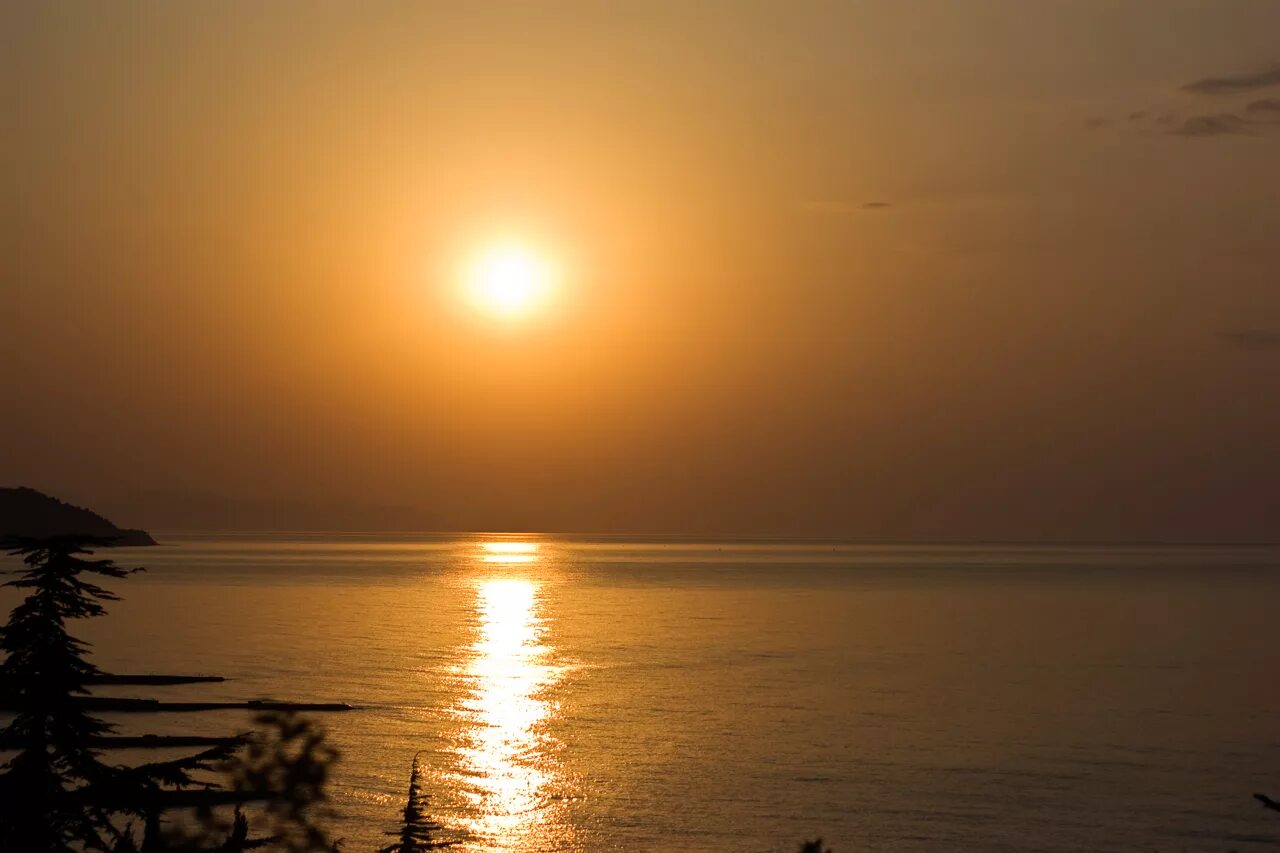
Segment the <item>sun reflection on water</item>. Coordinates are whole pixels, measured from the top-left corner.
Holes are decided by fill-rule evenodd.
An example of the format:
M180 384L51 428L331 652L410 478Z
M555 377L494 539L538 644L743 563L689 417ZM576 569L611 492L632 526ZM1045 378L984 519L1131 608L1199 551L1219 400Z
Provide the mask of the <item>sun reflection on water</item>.
M476 590L477 639L471 648L472 656L465 670L471 690L460 706L467 725L458 750L468 807L462 822L481 850L518 851L548 840L547 809L552 801L548 789L555 783L548 739L542 728L555 709L544 693L560 676L560 670L549 661L550 649L543 643L544 621L539 612L540 584L526 578L490 577L479 580ZM503 562L528 562L537 559L536 554L512 547L531 543L490 543L506 549L487 549L482 561L501 556Z
M481 548L484 552L481 557L481 561L486 563L509 564L531 563L537 561L539 546L537 542L519 541L497 541L481 543Z

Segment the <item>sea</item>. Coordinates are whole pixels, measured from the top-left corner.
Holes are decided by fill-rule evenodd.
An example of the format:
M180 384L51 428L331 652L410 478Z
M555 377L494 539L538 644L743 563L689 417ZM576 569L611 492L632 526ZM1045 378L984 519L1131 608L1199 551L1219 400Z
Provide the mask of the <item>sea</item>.
M121 596L105 616L72 624L107 672L220 675L224 683L99 689L101 693L180 700L344 702L357 710L315 715L339 755L329 786L329 827L348 853L362 853L392 842L415 762L440 836L464 851L788 851L819 835L831 851L1273 851L1280 842L1280 815L1253 801L1254 791L1280 797L1280 548L1260 546L889 545L787 541L706 541L522 535L396 535L160 534L162 546L108 552L122 565L147 569L108 585ZM246 710L109 716L122 733L234 734L253 726ZM6 613L17 597L3 589L0 602Z

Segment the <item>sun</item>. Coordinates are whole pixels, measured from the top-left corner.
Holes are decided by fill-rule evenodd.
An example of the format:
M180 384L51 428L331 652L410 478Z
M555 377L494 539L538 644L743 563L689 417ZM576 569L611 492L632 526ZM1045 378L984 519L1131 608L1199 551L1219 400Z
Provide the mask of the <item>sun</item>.
M529 314L547 300L555 283L555 270L547 258L531 248L517 243L504 243L487 246L478 252L466 270L465 285L468 299L476 308L490 314L506 318L516 318Z

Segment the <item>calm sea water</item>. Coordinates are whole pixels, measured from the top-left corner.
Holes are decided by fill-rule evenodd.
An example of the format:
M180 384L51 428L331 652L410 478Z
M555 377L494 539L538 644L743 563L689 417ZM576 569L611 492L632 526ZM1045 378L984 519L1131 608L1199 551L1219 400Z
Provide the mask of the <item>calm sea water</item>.
M218 699L275 698L356 703L364 710L323 717L341 757L334 780L335 831L352 851L371 850L395 824L414 754L427 767L433 815L472 851L789 851L818 833L839 853L858 851L1209 851L1275 849L1280 818L1251 802L1253 790L1280 795L1280 550L1262 548L881 547L820 544L569 541L532 537L172 536L163 547L114 554L149 570L114 585L124 597L107 617L77 626L107 671L222 674L226 684L141 690L142 695ZM248 721L240 711L119 718L127 731L241 731Z

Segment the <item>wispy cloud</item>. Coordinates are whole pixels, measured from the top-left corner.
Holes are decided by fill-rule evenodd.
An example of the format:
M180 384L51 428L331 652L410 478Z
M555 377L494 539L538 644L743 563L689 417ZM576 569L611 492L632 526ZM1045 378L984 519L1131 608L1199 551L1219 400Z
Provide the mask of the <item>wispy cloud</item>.
M1227 342L1245 350L1280 354L1280 330L1257 328L1222 332L1219 336Z
M1215 111L1187 110L1171 104L1162 109L1135 109L1113 121L1105 116L1091 117L1085 123L1086 128L1097 129L1124 124L1138 131L1187 138L1239 137L1244 136L1273 136L1280 127L1280 97L1265 97L1246 102L1244 98L1250 93L1273 87L1280 87L1280 63L1275 63L1265 69L1253 72L1200 78L1179 87L1179 92L1211 97L1217 101Z
M1249 73L1204 78L1190 82L1182 87L1183 91L1204 95L1223 95L1236 94L1280 85L1280 62L1266 69Z
M1205 137L1227 135L1247 134L1251 132L1251 122L1234 114L1228 113L1190 116L1168 130L1170 134L1193 137Z
M1280 98L1269 98L1251 102L1246 108L1246 112L1252 116L1259 116L1272 119L1280 119Z
M882 210L892 207L891 202L881 201L868 201L864 202L842 201L811 201L802 203L800 207L805 210L821 213L836 214L843 214L861 211L873 211Z

